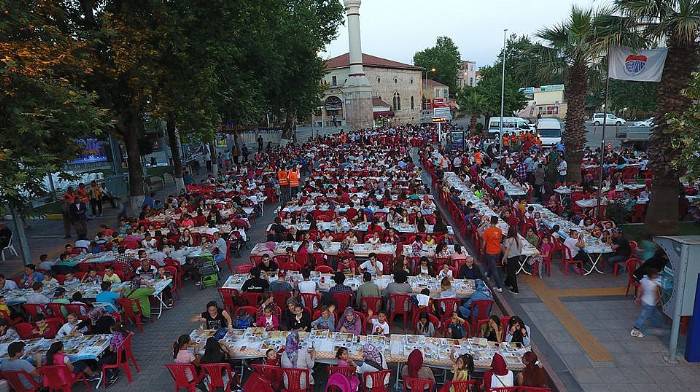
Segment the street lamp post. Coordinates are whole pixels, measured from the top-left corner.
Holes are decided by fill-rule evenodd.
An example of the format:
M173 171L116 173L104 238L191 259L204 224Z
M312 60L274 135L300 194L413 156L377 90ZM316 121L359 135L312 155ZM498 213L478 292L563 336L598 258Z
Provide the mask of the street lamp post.
M499 154L502 154L502 148L503 126L504 102L505 78L506 49L506 36L508 29L504 29L503 48L502 71L501 96L500 112L499 131Z

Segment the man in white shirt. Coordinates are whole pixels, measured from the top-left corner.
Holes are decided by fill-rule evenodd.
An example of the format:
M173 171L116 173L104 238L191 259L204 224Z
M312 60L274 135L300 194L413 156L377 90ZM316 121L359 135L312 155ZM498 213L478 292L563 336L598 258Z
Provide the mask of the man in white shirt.
M40 282L34 282L32 287L33 291L30 294L26 295L26 304L47 304L51 302L47 296L42 293L43 288L43 284Z
M316 282L310 280L310 272L307 268L301 271L303 279L304 280L298 283L298 288L300 293L317 293L318 291Z
M574 230L570 230L568 238L564 240L563 244L569 251L572 259L577 260L583 263L587 262L586 254L583 249L585 246L585 242L578 232Z
M369 253L369 259L360 265L360 269L370 273L372 275L377 275L381 276L383 273L383 264L377 260L375 253Z
M557 167L557 170L559 174L559 182L565 182L566 180L567 170L568 168L567 163L565 159L561 158L559 163Z
M218 265L226 259L227 251L227 245L225 240L221 237L219 232L213 233L214 242L214 246L219 252L213 257Z
M653 327L658 327L662 319L657 306L658 301L660 296L659 291L660 286L657 279L658 275L658 270L651 268L647 271L647 275L642 278L640 282L641 295L637 295L637 301L641 302L641 309L640 314L634 324L634 326L630 333L632 337L644 337L643 329L647 321L651 321Z
M7 289L11 290L14 289L18 289L18 287L15 281L11 280L7 280L3 274L0 274L0 290Z

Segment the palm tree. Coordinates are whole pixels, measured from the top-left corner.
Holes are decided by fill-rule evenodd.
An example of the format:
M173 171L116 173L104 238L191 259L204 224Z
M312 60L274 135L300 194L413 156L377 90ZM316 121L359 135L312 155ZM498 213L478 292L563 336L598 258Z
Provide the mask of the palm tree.
M673 166L672 162L679 158L680 152L678 145L672 142L677 135L667 122L669 117L686 111L692 100L681 92L689 85L693 73L698 67L698 40L700 28L700 0L616 0L616 6L626 16L634 20L645 35L656 42L664 40L668 51L664 71L657 90L657 111L655 117L655 127L651 134L648 152L650 161L650 167L654 174L651 200L647 210L646 221L648 232L659 235L678 233L678 216L679 178L683 173Z
M602 8L597 10L580 8L574 6L567 21L539 31L536 36L544 41L540 49L545 62L540 69L541 72L560 75L565 82L565 95L568 106L565 121L564 143L566 150L565 157L568 167L567 181L581 183L581 161L586 138L585 121L586 117L585 102L591 69L599 66L610 44L632 41L633 35L628 33L627 26L623 26L625 19L613 16L610 8Z
M473 133L477 130L477 118L487 110L487 99L474 87L466 87L457 93L457 102L461 111L470 115L470 121L469 130Z

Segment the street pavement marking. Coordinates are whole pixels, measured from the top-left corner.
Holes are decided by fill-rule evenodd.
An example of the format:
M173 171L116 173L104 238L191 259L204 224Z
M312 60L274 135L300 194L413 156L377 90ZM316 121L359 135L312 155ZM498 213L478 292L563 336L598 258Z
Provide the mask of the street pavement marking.
M613 356L586 328L564 304L560 301L560 297L565 296L579 296L571 294L579 293L583 296L618 295L619 287L615 290L599 289L601 290L589 289L568 289L560 290L550 289L541 279L528 276L524 278L528 285L562 324L572 337L577 341L579 345L587 354L592 361L601 362L613 362ZM601 294L606 292L611 294Z

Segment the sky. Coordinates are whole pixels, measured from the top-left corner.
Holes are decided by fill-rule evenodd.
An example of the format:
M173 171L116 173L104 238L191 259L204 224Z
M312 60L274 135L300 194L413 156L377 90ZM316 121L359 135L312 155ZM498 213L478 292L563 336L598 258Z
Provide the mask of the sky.
M611 0L362 0L360 11L362 47L364 53L410 64L416 52L434 45L438 36L448 36L455 42L459 49L462 59L476 61L478 67L493 64L503 45L503 29L509 29L508 33L525 34L532 36L541 28L562 22L568 17L572 5L584 7L598 7L611 4ZM327 47L326 52L321 55L325 58L330 58L348 52L347 24L340 27L338 37Z

